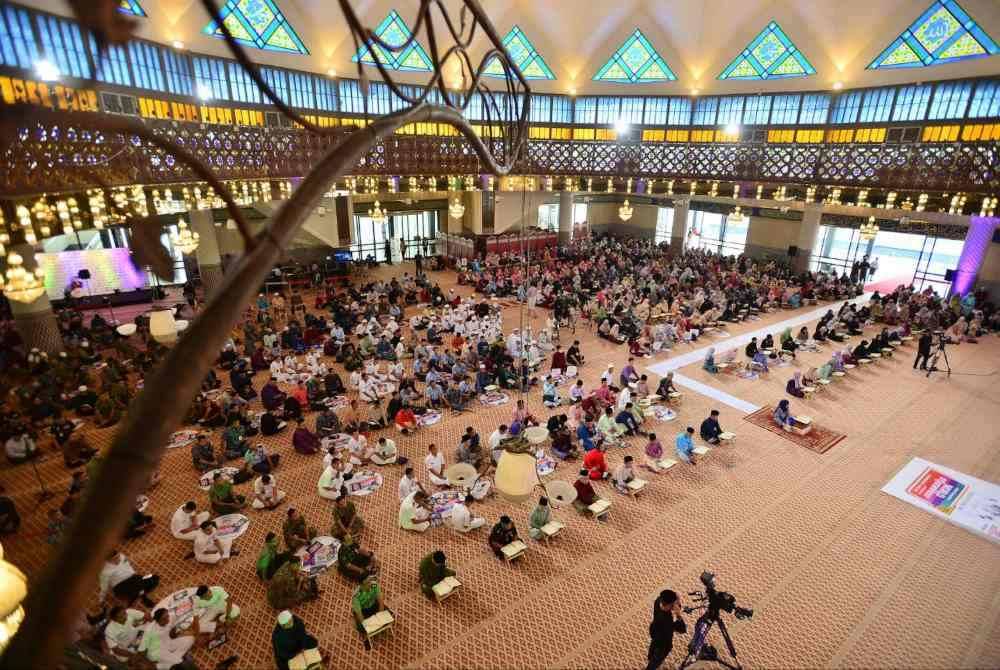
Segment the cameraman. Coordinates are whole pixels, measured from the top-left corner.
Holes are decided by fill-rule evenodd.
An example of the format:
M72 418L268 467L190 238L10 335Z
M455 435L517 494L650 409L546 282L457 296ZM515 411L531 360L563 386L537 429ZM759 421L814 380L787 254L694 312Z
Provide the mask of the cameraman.
M913 366L916 370L919 362L919 370L926 370L929 357L931 353L932 345L932 334L930 329L926 329L921 335L918 341L918 351Z
M674 632L687 633L686 624L680 617L682 609L678 595L673 590L663 590L653 605L653 619L649 626L650 643L648 653L648 662L646 670L657 670L671 652Z

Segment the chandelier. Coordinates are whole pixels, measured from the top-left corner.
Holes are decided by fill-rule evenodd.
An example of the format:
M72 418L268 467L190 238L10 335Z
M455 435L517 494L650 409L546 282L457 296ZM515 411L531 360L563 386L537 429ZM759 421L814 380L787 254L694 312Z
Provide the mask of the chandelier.
M41 296L45 290L43 281L44 271L37 266L33 274L23 267L23 259L18 253L11 251L7 257L7 269L5 274L6 280L0 280L0 285L8 299L27 304L33 302Z
M451 202L448 209L449 213L452 218L458 219L462 218L465 212L465 206L460 202L459 198L455 197Z
M197 232L192 232L189 228L187 223L182 219L178 219L177 227L177 231L171 234L171 244L185 254L191 254L198 248L200 236Z
M735 223L742 222L745 218L745 217L740 206L736 206L733 210L728 216L728 220Z
M369 209L368 214L374 224L380 225L385 223L387 220L387 214L380 206L380 201L376 200L374 204L374 209Z
M861 239L866 240L874 240L879 231L879 227L876 223L875 217L871 216L866 223L864 223L860 226L859 231Z
M626 199L623 204L619 207L618 212L619 217L623 222L627 221L631 219L633 214L633 208L631 207L628 199Z

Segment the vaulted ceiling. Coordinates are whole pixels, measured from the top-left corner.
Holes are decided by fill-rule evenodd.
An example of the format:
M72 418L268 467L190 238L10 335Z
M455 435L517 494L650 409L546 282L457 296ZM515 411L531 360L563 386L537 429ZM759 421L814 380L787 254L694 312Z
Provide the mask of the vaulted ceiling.
M1000 55L926 67L870 70L866 67L932 4L930 0L624 0L593 2L584 0L480 0L502 37L516 24L537 49L557 79L531 82L533 90L552 93L681 94L696 88L703 93L716 93L828 89L836 80L852 87L1000 74ZM341 76L356 77L355 48L335 0L274 0L309 51L309 55L293 55L250 49L251 56L259 62L322 73L334 68ZM774 20L816 71L810 76L760 81L722 80L716 78L770 22ZM138 0L149 17L139 19L141 36L164 43L180 40L195 52L226 55L224 43L202 32L209 20L200 0ZM639 28L676 76L676 81L645 84L625 84L591 80L613 54ZM352 4L364 23L374 29L393 9L412 27L416 0L355 0ZM1000 40L1000 2L996 0L960 0L961 7L995 40ZM63 0L28 0L26 4L62 14L69 13ZM418 83L427 77L418 73L399 73L399 80ZM476 58L486 50L482 37L472 46ZM443 0L457 14L460 1ZM442 23L436 34L446 32Z

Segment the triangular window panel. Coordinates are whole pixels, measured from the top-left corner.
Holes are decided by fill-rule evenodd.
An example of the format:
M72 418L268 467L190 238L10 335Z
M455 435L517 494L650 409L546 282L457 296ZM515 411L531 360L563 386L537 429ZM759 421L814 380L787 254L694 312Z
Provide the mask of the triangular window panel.
M429 72L433 70L431 60L418 41L414 39L406 47L396 50L386 49L377 44L368 45L364 44L353 57L351 61L373 66L380 62L385 68L392 70L418 72ZM392 47L400 47L410 39L412 34L406 23L393 9L374 31L376 36Z
M146 13L137 0L119 0L118 10L123 13L141 17L147 17Z
M519 68L524 77L529 80L554 80L556 77L530 41L519 27L515 25L502 40L502 45L506 51L512 64ZM500 59L493 57L484 70L485 76L498 77L505 77L504 69Z
M1000 53L1000 46L953 0L934 0L930 7L872 62L867 69L922 67L958 61L963 59L986 57Z
M628 84L643 83L653 83L677 80L676 76L640 30L636 29L633 33L600 69L594 76L593 80Z
M808 60L798 49L776 22L771 21L755 38L720 74L718 79L758 80L803 77L815 74L816 70Z
M235 39L242 44L264 50L309 55L308 51L295 31L286 19L273 0L227 0L219 13L223 22ZM203 29L203 33L223 38L222 29L212 21Z

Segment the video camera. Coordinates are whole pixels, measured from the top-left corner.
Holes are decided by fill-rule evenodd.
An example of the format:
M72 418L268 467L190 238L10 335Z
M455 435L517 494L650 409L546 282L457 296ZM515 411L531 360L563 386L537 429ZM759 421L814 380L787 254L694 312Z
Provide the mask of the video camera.
M703 607L707 608L707 613L710 618L717 619L720 610L734 615L738 619L748 619L753 617L753 609L737 606L733 595L727 592L717 590L715 586L715 574L706 571L699 577L705 588L705 592L692 592L688 594L698 602L708 602L700 607L684 607L685 613L690 613Z

